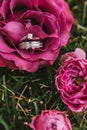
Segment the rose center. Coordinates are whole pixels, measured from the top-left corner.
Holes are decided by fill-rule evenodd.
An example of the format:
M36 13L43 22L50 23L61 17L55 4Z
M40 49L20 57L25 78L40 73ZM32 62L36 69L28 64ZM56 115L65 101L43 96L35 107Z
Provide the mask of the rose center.
M19 44L19 48L22 49L28 50L29 49L33 49L42 48L43 47L43 43L41 41L39 37L33 37L33 34L29 33L27 34L29 35L27 35L22 38L22 42Z
M57 130L57 126L55 122L52 122L48 128L47 126L47 130Z
M83 81L84 83L84 78L82 77L77 77L75 83L78 85L82 85Z
M51 123L51 129L53 130L57 130L57 125L55 123Z

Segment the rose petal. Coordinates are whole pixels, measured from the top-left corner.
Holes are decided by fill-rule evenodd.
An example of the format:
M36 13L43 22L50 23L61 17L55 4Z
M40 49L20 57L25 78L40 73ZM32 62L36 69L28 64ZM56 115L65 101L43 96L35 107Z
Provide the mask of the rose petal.
M7 14L10 10L10 5L9 4L10 0L3 0L1 7L1 13L4 19L6 19L7 15Z
M24 25L19 22L14 21L10 21L12 22L8 22L4 27L3 30L8 36L9 37L16 41L19 41L25 34L26 36L27 31Z
M85 51L80 48L76 48L74 54L76 57L86 59L86 55Z
M31 33L35 36L41 38L39 39L43 39L47 38L48 35L44 32L43 31L40 26L36 25L34 25L29 28L29 33Z
M65 54L61 57L61 62L63 62L69 58L81 58L79 59L83 58L81 59L86 59L86 53L84 52L85 51L80 48L76 48L74 52L69 52Z
M46 33L49 34L54 34L59 35L60 29L60 27L57 19L55 18L57 17L53 17L55 16L48 13L44 13L44 17L43 15L44 19L44 21L43 26L44 24L43 29L43 31L44 29Z
M0 0L0 7L2 4L3 0Z
M55 3L55 0L51 0L51 1L50 0L44 0L44 2L41 1L41 0L38 0L38 6L41 10L44 10L51 13L52 14L56 15L58 17L62 10L61 9L63 8L63 4L61 4L62 2L61 2L62 0L60 1L60 4L58 4L58 7L57 4ZM62 8L60 8L60 5L62 6ZM64 1L63 1L64 2Z
M32 9L32 4L31 0L24 0L26 1L22 0L11 0L10 4L10 8L13 14L13 9L18 6L20 7L21 6L25 6L29 8L30 9Z
M37 24L41 26L41 28L44 21L44 16L42 12L38 11L30 10L32 11L29 10L27 11L26 11L20 15L22 16L20 18L19 16L19 21L23 22L24 20L29 19L32 21L30 22L37 22L34 24Z
M7 44L3 39L1 35L0 36L0 52L10 53L15 51L13 50L15 49L13 49L7 45Z
M29 72L33 72L37 71L40 64L38 61L31 62L23 59L21 57L15 56L17 55L10 53L12 54L3 53L5 54L1 53L0 54L3 58L9 62L10 65L11 61L14 62L14 63L16 67L15 69L19 68L17 69L21 70L25 70ZM8 65L8 67L9 67L9 66Z
M4 60L0 55L0 67L6 67L6 65Z

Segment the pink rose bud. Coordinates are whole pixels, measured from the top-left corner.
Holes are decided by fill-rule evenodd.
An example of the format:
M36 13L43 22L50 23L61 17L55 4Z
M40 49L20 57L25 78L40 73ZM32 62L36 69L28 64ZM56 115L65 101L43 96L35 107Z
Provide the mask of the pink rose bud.
M31 124L30 122L30 127L34 130L72 130L71 124L68 118L67 117L66 113L65 112L61 112L56 110L46 110L44 111L39 115L33 118Z
M60 67L57 71L57 73L55 79L55 84L57 89L60 93L62 101L65 103L72 112L80 112L84 111L87 107L87 60L85 59L86 55L84 51L78 48L73 52L67 53L62 56L62 60L64 61Z

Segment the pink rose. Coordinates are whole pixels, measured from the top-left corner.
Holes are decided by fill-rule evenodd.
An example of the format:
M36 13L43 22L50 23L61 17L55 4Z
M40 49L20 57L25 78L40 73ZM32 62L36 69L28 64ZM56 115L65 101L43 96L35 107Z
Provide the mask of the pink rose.
M57 73L55 78L55 82L57 90L60 92L61 98L62 100L68 107L72 112L79 112L84 111L87 107L87 60L85 59L86 55L84 51L82 49L78 48L73 52L67 53L62 56L62 60L63 62L59 69L58 68Z
M72 130L70 122L68 118L67 117L66 113L55 110L46 110L44 111L39 115L33 118L31 124L30 122L30 127L34 130Z
M37 71L40 67L48 65L52 65L56 59L59 53L60 48L66 44L70 35L70 31L72 24L73 18L71 13L67 4L64 0L1 0L0 3L0 66L3 67L8 67L14 70L17 69L21 70L25 70L29 72L33 72Z

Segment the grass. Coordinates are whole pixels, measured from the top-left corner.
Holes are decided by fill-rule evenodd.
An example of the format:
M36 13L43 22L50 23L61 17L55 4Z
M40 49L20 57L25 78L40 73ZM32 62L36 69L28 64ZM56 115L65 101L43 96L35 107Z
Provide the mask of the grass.
M43 68L38 71L39 72L33 73L28 73L24 71L12 71L6 68L0 68L0 117L0 130L30 130L28 124L31 120L32 117L38 114L43 110L48 109L58 109L62 111L67 111L68 114L72 124L73 130L87 130L87 111L85 111L81 113L74 114L70 112L62 102L57 91L56 91L54 78L56 73L56 69L60 66L60 62L59 60L62 54L63 54L69 51L73 51L76 47L79 47L85 50L86 54L87 52L87 1L83 0L78 1L76 0L67 0L74 16L74 22L71 33L71 37L70 38L67 46L62 48L60 52L60 54L53 66Z

